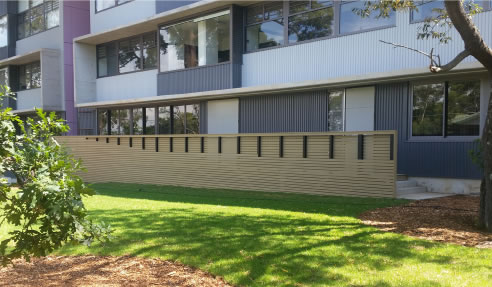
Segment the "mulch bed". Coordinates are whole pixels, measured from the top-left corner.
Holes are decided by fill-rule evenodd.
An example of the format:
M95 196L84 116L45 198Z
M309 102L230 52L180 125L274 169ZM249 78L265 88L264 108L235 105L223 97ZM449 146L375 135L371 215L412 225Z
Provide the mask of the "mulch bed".
M378 209L369 211L362 214L359 217L365 224L375 226L382 230L399 233L419 238L437 241L481 248L492 248L492 234L481 231L477 229L476 225L478 221L479 196L451 196L447 197L415 201L405 205Z
M175 262L152 259L146 259L127 256L119 257L97 256L49 256L32 260L28 263L22 260L15 260L15 266L0 268L0 286L34 286L38 287L51 286L231 286L222 279L209 274L203 271L186 266Z

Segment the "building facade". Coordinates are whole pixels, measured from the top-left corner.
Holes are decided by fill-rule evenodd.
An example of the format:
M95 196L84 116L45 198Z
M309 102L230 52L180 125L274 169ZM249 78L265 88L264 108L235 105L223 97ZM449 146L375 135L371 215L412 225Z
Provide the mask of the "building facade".
M428 70L429 63L426 57L405 49L396 49L378 40L402 44L427 52L433 49L444 63L463 50L463 43L455 30L451 30L452 42L442 45L436 40L417 40L418 29L443 3L437 0L419 3L419 12L391 12L388 18L360 18L352 11L363 6L362 1L204 1L96 0L81 2L65 1L59 5L59 23L57 28L48 29L51 18L45 20L47 31L18 40L20 34L10 27L11 21L21 28L20 8L9 1L1 11L9 24L7 30L8 45L0 50L0 55L7 55L0 63L8 72L18 69L37 69L36 65L18 68L35 57L40 61L42 90L39 96L30 96L31 104L36 98L40 107L64 112L73 132L80 135L172 134L197 133L205 134L291 132L398 130L398 173L413 177L433 191L465 193L476 191L481 174L479 168L472 162L469 152L478 149L478 141L484 124L492 82L482 65L470 56L449 73L431 75ZM492 1L478 1L484 9L473 18L487 43L492 46ZM17 111L29 110L22 104L23 94L33 91L17 88ZM32 40L56 33L57 40ZM62 80L50 82L50 77L59 75ZM58 106L48 100L59 100ZM39 1L30 1L29 8Z

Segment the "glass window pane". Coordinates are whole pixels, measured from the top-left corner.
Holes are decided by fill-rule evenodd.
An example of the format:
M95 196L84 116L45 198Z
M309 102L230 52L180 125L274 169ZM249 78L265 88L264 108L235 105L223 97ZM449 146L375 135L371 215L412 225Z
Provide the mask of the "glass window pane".
M99 46L98 48L97 46L98 70L98 77L103 77L108 75L108 70L107 51L107 47L105 46Z
M26 37L30 36L30 19L29 12L26 12L26 13L18 15L18 39L22 39Z
M478 136L480 132L479 128L480 124L480 81L457 81L455 82L450 82L448 89L448 99L447 136Z
M413 88L413 102L412 125L412 136L443 136L443 115L444 93L444 84L425 84L423 85L415 85Z
M154 68L157 67L157 52L156 37L155 33L151 33L143 36L143 61L144 69Z
M133 134L136 135L142 135L143 133L143 113L142 108L133 108Z
M199 104L195 104L193 105L187 105L186 108L186 133L189 134L199 134Z
M115 0L96 0L96 11L100 11L111 7L115 6L116 4Z
M7 15L4 15L6 16L0 17L0 47L3 47L8 45L8 30Z
M185 112L185 106L174 106L173 115L173 123L174 121L173 132L175 134L184 134L185 132L185 121L186 117Z
M282 19L278 19L280 20L271 21L260 24L247 27L246 32L246 41L247 51L253 51L259 49L281 45L283 45L283 41L284 37L283 32L283 23Z
M311 9L316 9L318 8L331 6L333 5L333 1L329 0L321 0L315 1L317 0L312 0L311 3Z
M296 13L303 12L310 10L310 1L289 1L289 14L291 15Z
M130 135L130 110L128 109L121 109L123 110L119 110L120 126L120 134L123 135Z
M370 17L363 18L355 13L352 9L358 8L363 10L365 3L364 1L354 1L356 2L343 3L340 7L340 33L343 34L350 33L387 26L396 25L396 17L394 11L391 11L388 18L382 18L377 19L377 13L371 13Z
M27 84L25 83L29 82L26 80L26 65L21 65L23 66L19 66L19 90L23 90L27 89Z
M20 13L29 9L29 0L18 0L18 13Z
M137 37L119 42L119 72L124 73L136 71L141 70L141 54L140 37Z
M145 134L155 134L155 126L156 122L155 117L155 108L146 108L146 119Z
M106 110L97 110L98 114L98 134L101 135L108 135L108 111Z
M343 119L343 111L344 95L344 91L338 91L334 92L330 92L328 100L328 110L329 108L328 117L328 123L329 131L343 131L344 126Z
M36 34L43 31L45 29L44 22L44 7L42 6L38 6L38 7L31 9L30 8L31 20L31 35Z
M159 134L170 134L171 130L171 121L170 114L171 114L169 105L165 107L159 107L158 109L159 113L158 118L159 116Z
M43 4L43 0L31 0L31 7L35 7L39 5Z
M119 110L111 110L111 135L118 135L120 134L119 129L120 122L119 119Z
M294 16L290 16L288 25L289 33L289 43L293 43L317 38L330 36L334 34L334 18L333 7L328 7L330 8L321 9L305 13L302 13Z
M283 1L274 1L276 2L265 3L264 6L264 20L273 20L282 17L283 5Z
M230 50L230 46L229 27L230 19L228 11L219 13L222 14L227 13L227 14L215 17L211 17L201 20L190 21L178 24L173 26L162 28L160 32L160 71L168 71L206 65L221 63L229 60Z
M49 29L55 27L59 25L59 2L57 1L47 1L45 2L46 20L46 28Z
M418 11L414 10L413 12L412 10L412 21L417 22L424 21L427 19L435 18L439 16L441 13L440 14L441 9L445 9L443 1L435 1L425 2L421 1L423 2L417 5L417 7Z
M247 24L251 24L261 22L263 19L263 5L256 5L252 6L249 6L247 9Z
M35 63L31 64L31 88L37 88L41 87L41 69L39 61L38 63Z

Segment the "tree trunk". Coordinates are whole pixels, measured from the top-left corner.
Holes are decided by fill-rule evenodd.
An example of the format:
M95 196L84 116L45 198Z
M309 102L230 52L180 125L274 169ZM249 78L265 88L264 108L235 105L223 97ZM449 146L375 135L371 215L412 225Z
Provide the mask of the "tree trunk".
M449 17L464 42L465 48L475 58L486 68L492 77L492 51L482 38L478 29L467 14L461 2L462 1L445 1L445 7ZM481 189L480 217L479 221L482 227L491 232L492 232L492 122L492 96L489 100L485 126L483 130L481 139L483 162L483 179Z

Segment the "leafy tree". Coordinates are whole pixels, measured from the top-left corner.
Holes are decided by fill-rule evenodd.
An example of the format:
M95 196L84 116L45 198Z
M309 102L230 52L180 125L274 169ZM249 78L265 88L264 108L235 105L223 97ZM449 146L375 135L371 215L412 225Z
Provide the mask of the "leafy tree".
M417 39L438 39L440 43L447 43L452 40L449 33L450 29L454 27L464 43L464 50L459 53L448 63L442 65L439 55L434 55L432 49L429 53L396 43L390 43L380 40L395 47L405 48L421 54L428 58L430 62L429 69L431 73L438 73L448 71L454 68L468 56L472 56L483 65L492 77L492 50L483 39L478 28L473 22L473 16L483 11L479 1L467 0L462 1L443 1L443 7L433 9L433 17L425 19L417 34ZM485 126L482 133L481 144L481 150L483 173L481 188L479 219L480 226L492 232L492 114L492 96L489 102ZM363 9L354 9L354 12L362 17L367 17L374 13L380 18L388 17L390 12L403 10L418 11L418 7L421 1L399 0L380 0L376 1L366 1Z
M54 137L67 132L69 127L53 113L48 115L37 109L37 119L28 118L25 123L17 116L12 113L10 108L3 109L0 104L0 175L9 172L14 175L17 180L17 185L8 184L5 178L0 179L0 225L6 224L13 227L6 238L0 242L0 261L4 266L16 258L24 258L29 261L30 257L43 256L69 242L90 245L93 240L108 240L110 236L110 227L103 224L95 224L87 218L87 213L82 201L82 197L93 195L94 191L87 187L76 173L81 172L81 162L68 154L57 142ZM0 102L11 93L7 87L2 87L0 94Z

